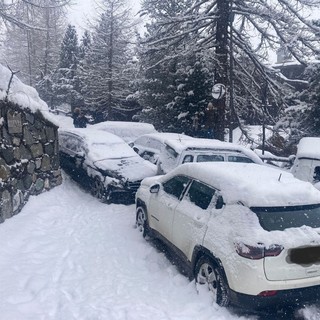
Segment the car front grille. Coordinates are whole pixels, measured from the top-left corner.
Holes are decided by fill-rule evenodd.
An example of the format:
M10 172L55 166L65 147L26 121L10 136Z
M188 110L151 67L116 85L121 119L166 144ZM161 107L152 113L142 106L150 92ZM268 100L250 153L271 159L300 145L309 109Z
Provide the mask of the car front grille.
M137 180L139 181L127 181L126 184L126 189L127 189L133 192L136 192L140 186L141 182L141 180Z

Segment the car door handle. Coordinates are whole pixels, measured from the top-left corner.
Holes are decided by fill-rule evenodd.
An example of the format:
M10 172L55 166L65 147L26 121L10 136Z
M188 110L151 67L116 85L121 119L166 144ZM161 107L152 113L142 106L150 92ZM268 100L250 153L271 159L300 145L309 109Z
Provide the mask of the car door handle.
M173 209L174 205L171 203L166 203L166 205L168 208Z
M194 223L195 227L200 228L204 226L204 223L198 220L195 220Z

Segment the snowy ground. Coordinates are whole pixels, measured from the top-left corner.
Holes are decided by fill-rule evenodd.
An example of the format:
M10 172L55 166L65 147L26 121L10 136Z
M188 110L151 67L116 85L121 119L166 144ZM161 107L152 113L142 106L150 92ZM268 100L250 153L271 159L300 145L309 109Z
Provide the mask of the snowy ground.
M0 320L70 320L75 319L80 320L205 320L258 319L253 316L240 316L213 304L205 293L197 294L194 283L185 278L167 258L164 254L143 239L140 233L134 227L134 205L127 206L102 204L81 189L66 177L64 183L51 191L31 198L21 213L0 225L0 237L2 245L0 249ZM305 319L315 320L320 318L320 313L314 307L304 310Z
M181 319L185 320L204 319L229 319L238 318L197 295L194 283L190 283L187 278L181 275L165 256L145 241L134 226L134 206L112 205L102 204L88 194L82 191L70 179L65 179L63 185L31 199L20 214L0 225L0 237L2 244L0 251L0 319L12 320L63 319L110 319Z

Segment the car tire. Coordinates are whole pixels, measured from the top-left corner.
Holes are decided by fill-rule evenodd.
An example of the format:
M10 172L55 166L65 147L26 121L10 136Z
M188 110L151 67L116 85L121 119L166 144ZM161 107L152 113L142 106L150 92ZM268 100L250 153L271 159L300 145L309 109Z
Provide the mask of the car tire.
M111 195L107 192L105 187L101 180L97 177L96 177L92 180L91 187L91 193L94 197L98 198L99 201L104 202L109 202L110 196Z
M141 232L143 237L145 238L150 235L150 230L146 211L143 207L139 206L136 210L136 225L137 229Z
M205 285L208 289L212 295L213 299L218 305L222 307L226 307L230 304L229 293L229 288L226 281L222 270L212 259L207 256L202 256L198 261L195 268L195 277L197 285Z

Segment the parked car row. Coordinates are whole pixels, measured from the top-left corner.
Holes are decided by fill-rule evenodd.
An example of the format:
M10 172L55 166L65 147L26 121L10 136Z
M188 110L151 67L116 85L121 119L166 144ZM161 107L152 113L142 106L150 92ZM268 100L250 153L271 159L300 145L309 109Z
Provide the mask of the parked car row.
M235 144L208 139L201 139L173 133L147 133L128 144L121 138L107 131L102 123L100 128L94 126L84 129L59 130L61 167L77 181L89 188L92 194L104 202L135 201L136 213L136 226L143 236L159 239L168 246L181 262L191 278L196 280L198 288L205 287L211 294L214 301L221 306L238 306L250 309L274 308L291 305L301 305L320 300L320 192L309 183L295 178L290 172L266 166L253 151ZM298 158L300 167L304 156Z
M150 124L130 123L109 121L96 124L89 127L84 130L80 129L59 130L60 155L62 168L85 187L90 189L91 193L102 201L111 202L121 199L123 200L134 199L134 194L138 188L143 178L166 173L181 164L187 162L227 161L231 162L262 163L260 159L253 151L237 145L216 140L194 138L183 134L154 132L154 127ZM129 138L143 134L128 145ZM128 195L125 199L120 194ZM125 138L126 142L121 139Z

